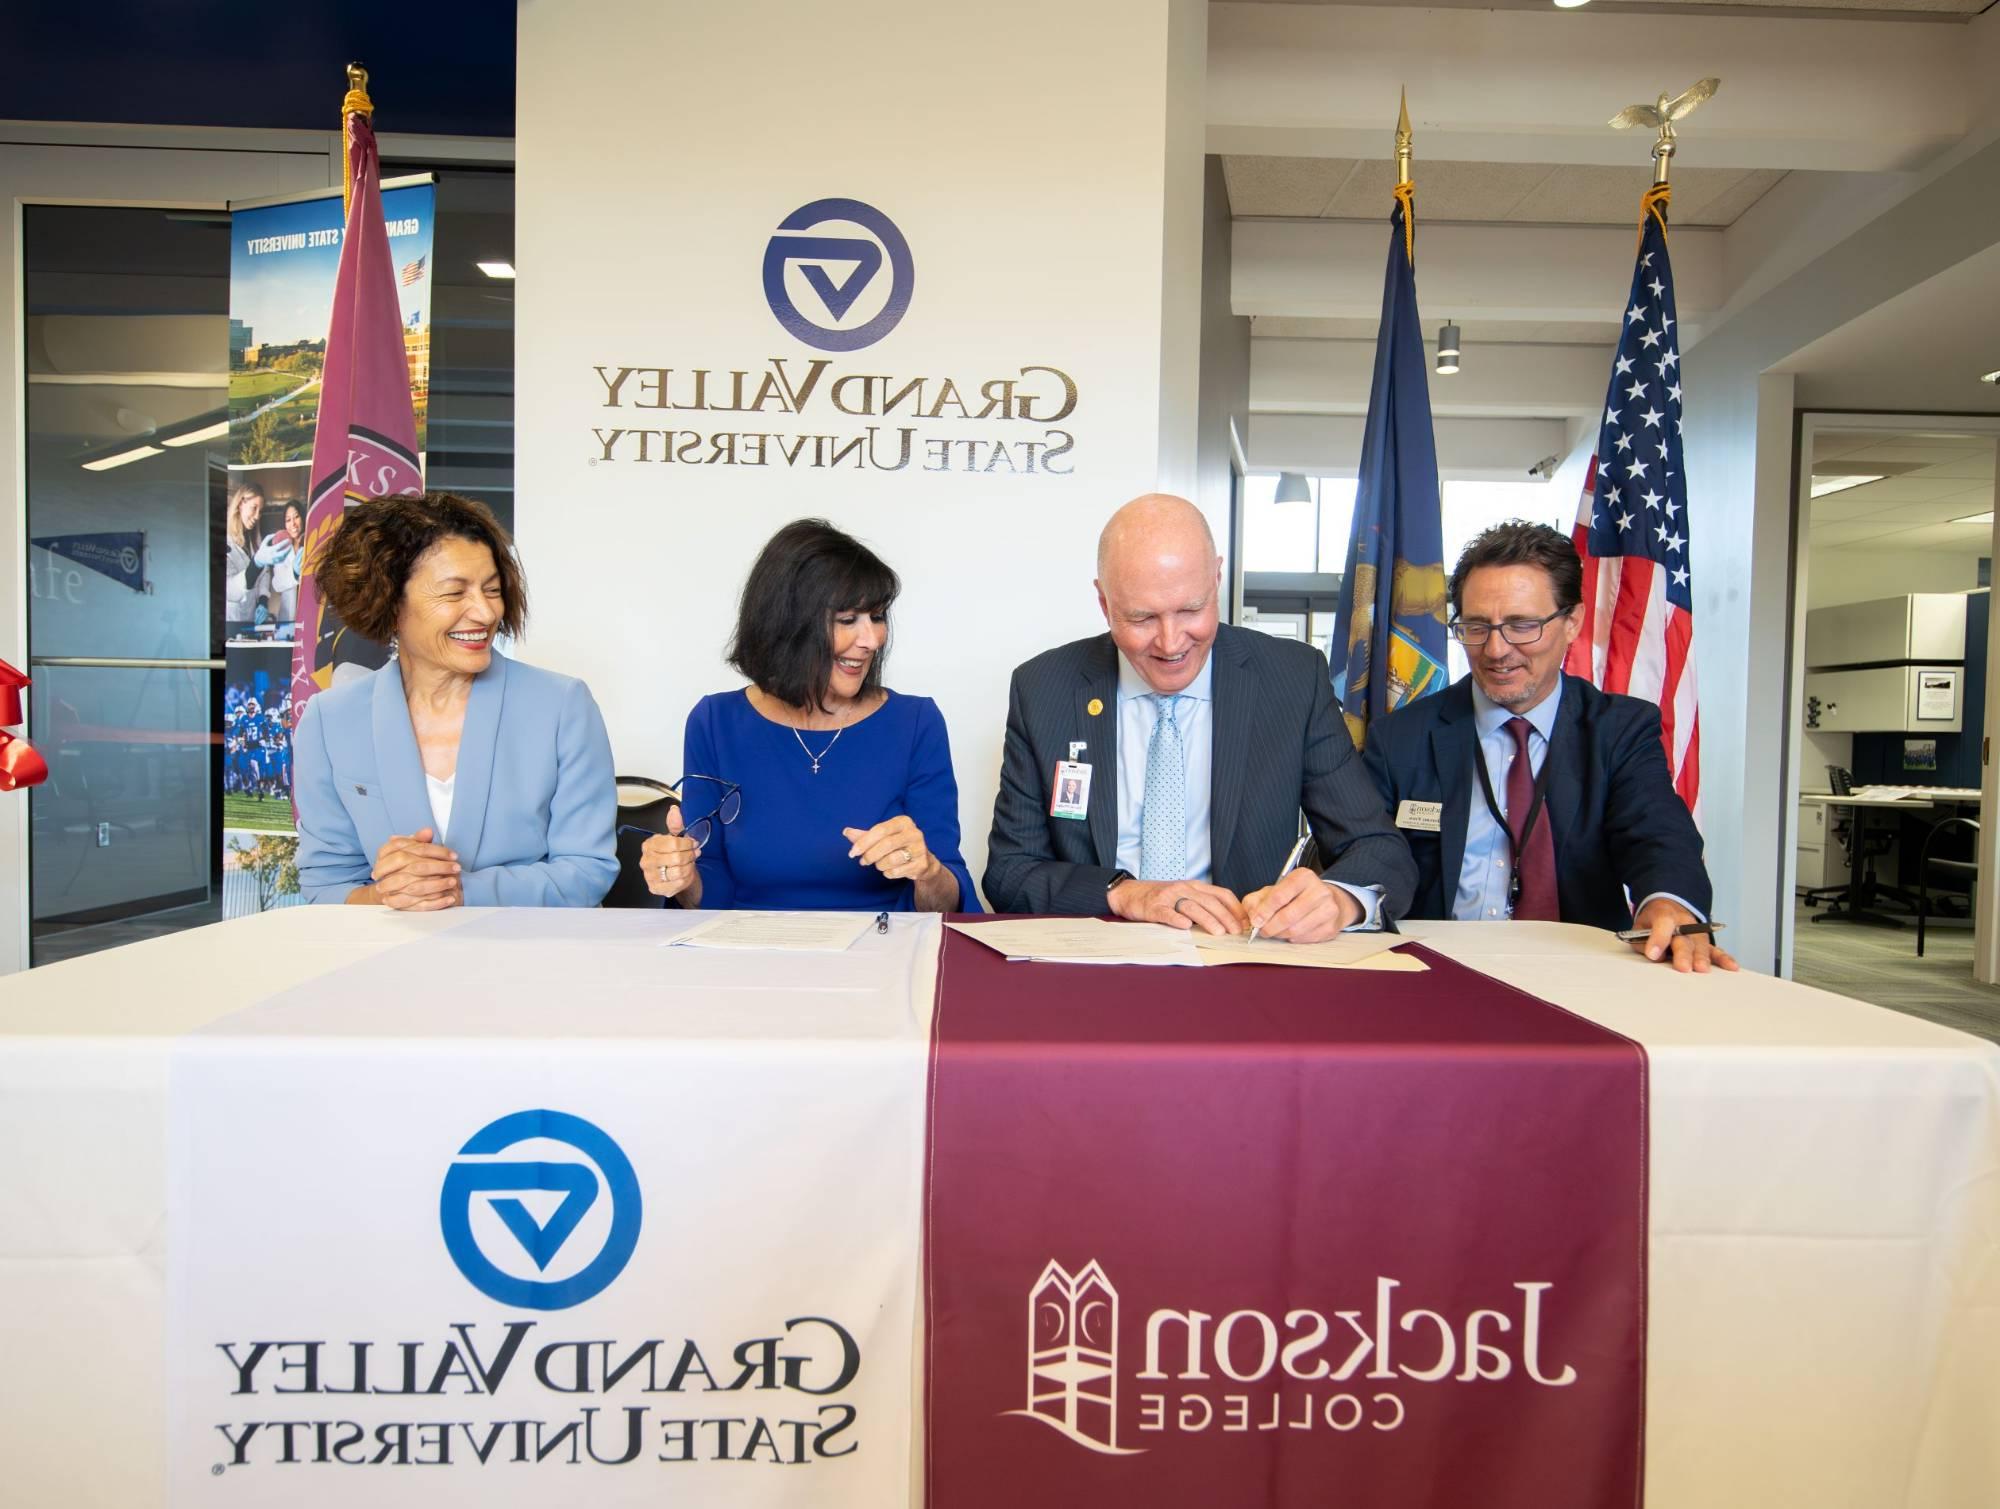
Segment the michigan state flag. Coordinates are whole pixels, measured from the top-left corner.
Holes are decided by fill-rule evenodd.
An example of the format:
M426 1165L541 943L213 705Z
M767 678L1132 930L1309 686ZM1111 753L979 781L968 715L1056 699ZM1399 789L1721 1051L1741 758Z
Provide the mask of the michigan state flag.
M1400 185L1394 210L1382 315L1361 457L1351 536L1335 631L1335 688L1356 748L1363 746L1369 724L1415 698L1442 689L1446 681L1446 580L1442 560L1439 481L1427 383L1426 361L1414 289L1414 207L1409 185Z

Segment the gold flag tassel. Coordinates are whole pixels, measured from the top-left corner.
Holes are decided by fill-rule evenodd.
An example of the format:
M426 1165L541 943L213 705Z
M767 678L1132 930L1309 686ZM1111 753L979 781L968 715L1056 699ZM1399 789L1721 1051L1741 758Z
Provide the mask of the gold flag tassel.
M355 113L372 116L373 104L367 90L369 74L360 64L350 63L346 70L349 87L342 104L340 127L343 156L343 177L342 181L344 222L351 211L352 175L351 155L347 127L348 117Z
M1667 234L1668 225L1665 213L1671 199L1671 188L1667 182L1659 182L1648 189L1642 198L1642 215L1640 225L1640 244L1643 245L1645 217L1650 216L1658 221L1663 237Z
M1406 256L1414 266L1414 229L1416 213L1414 206L1414 185L1411 173L1413 153L1413 135L1407 109L1407 92L1403 90L1399 106L1399 118L1395 140L1398 181L1393 192L1403 209Z

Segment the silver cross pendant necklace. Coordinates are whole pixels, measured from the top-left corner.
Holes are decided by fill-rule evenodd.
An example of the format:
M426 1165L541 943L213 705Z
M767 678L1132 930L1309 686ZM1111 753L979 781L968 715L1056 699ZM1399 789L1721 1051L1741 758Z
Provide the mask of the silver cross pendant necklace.
M811 773L815 775L819 773L822 760L828 756L844 731L844 725L836 728L834 735L825 748L815 754L806 744L799 729L795 726L792 730L801 750L811 762Z

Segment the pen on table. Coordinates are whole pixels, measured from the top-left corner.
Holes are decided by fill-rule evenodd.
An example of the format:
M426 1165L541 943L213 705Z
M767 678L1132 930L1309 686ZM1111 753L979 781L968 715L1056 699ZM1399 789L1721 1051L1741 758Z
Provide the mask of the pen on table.
M1721 923L1696 922L1677 926L1672 936L1689 936L1697 934L1708 934L1713 942L1713 934L1724 929L1726 925ZM1622 941L1641 941L1652 937L1652 928L1636 928L1620 931L1615 935Z
M874 925L875 931L879 934L886 934L889 929L889 922L887 910L877 913Z
M1282 881L1298 864L1310 835L1310 831L1300 835L1282 866L1278 880ZM1256 941L1262 924L1254 925L1249 936L1249 941Z

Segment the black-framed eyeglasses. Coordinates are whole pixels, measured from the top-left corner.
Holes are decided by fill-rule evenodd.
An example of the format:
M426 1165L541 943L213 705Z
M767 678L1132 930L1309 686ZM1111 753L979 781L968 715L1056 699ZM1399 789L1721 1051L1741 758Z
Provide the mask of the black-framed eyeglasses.
M1569 614L1574 609L1561 609L1540 619L1510 619L1496 625L1482 621L1454 621L1446 626L1451 637L1468 646L1476 648L1485 645L1497 627L1506 643L1520 648L1539 642L1548 624Z
M692 839L698 847L706 847L717 828L734 823L740 814L742 802L741 785L718 777L689 773L674 785L682 796L683 835ZM688 820L685 816L689 782L707 783L721 790L715 806L698 818ZM630 825L620 825L619 832L637 835L643 839L656 836L653 830Z

